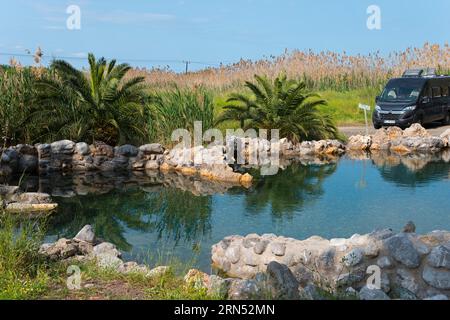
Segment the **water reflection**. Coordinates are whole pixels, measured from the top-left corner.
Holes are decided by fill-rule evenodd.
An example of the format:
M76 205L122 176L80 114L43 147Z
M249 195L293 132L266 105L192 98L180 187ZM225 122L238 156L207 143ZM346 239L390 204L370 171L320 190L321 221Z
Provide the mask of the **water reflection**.
M363 158L370 159L376 167L385 181L391 182L398 186L405 187L412 187L423 186L434 181L444 180L448 180L450 176L450 150L440 153L428 153L426 154L420 153L405 155L400 155L395 153L381 152L369 154L357 153L352 153L348 154L348 158L362 160Z
M187 240L195 239L204 235L210 230L211 196L193 196L190 192L169 188L161 187L150 192L144 192L140 189L136 188L123 191L115 190L101 196L93 194L82 196L66 198L55 198L59 205L58 211L50 221L49 235L72 236L86 224L92 224L95 228L96 234L101 238L117 245L121 249L129 252L132 248L132 244L128 243L124 234L129 229L143 233L157 233L158 238L168 238L176 244L180 239Z
M337 167L336 163L320 165L306 165L294 163L274 176L257 177L252 189L246 192L245 203L246 201L246 208L249 213L257 214L269 208L274 218L286 218L291 217L294 212L302 208L306 203L311 202L321 196L324 192L322 186L324 180L335 172Z

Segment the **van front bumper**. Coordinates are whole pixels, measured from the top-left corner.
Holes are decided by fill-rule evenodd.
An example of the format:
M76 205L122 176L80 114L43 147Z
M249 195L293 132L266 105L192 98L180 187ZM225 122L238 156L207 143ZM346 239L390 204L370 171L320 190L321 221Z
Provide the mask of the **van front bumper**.
M416 121L414 113L408 112L379 112L375 111L373 114L372 119L374 126L389 126L408 127Z

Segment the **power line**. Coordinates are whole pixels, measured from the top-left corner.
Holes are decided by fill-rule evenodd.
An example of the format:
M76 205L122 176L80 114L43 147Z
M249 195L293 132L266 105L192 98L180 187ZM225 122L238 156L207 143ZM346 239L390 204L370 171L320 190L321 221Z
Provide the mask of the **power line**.
M175 64L179 64L186 65L186 70L188 70L188 64L194 64L208 66L219 66L224 63L230 63L228 62L212 62L179 60L157 59L132 59L134 58L127 59L117 58L114 60L119 61L133 62L137 63L139 62L144 63ZM48 55L44 55L40 58L48 59L52 59L75 60L81 60L85 61L88 57L64 56ZM20 53L14 53L0 52L0 56L21 57L25 57L34 58L34 54ZM113 60L108 58L107 58L109 60Z

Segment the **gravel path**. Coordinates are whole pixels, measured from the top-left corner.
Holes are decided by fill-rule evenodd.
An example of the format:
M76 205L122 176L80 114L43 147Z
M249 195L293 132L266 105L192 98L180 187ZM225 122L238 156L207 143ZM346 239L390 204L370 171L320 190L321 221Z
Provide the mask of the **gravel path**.
M344 127L339 127L339 130L348 137L353 135L357 135L359 134L364 135L366 134L366 130L365 126L342 126ZM432 124L430 125L426 125L425 128L434 136L438 136L445 131L445 130L450 129L450 125L445 126L441 126ZM375 130L372 125L369 125L369 134L374 134Z

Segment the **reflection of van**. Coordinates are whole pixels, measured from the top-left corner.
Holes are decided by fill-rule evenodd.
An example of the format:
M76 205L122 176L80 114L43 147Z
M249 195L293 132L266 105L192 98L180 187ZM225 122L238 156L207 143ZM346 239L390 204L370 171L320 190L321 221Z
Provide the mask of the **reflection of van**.
M372 118L374 127L377 129L383 126L398 126L404 128L409 126L413 123L418 123L422 124L437 121L441 121L446 124L450 124L450 76L436 76L433 69L416 69L406 71L401 78L391 79L387 84L381 95L376 98L376 106Z

